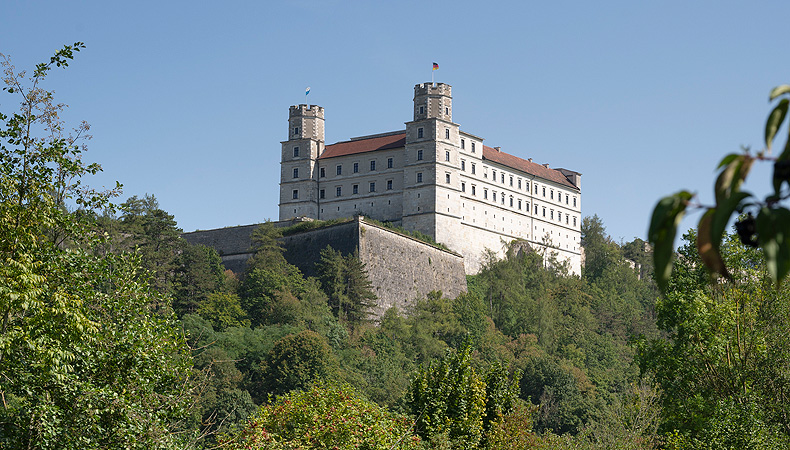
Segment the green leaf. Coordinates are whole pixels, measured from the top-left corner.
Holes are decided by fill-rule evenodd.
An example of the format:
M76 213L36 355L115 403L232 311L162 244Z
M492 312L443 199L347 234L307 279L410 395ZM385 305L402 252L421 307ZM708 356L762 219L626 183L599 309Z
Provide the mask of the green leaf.
M774 283L778 285L787 275L790 270L790 211L784 208L772 209L763 206L756 220L757 232L760 245L763 249L768 270Z
M726 157L722 162L728 161L727 165L722 171L717 179L714 187L717 205L723 203L730 197L737 192L748 174L752 165L754 158L747 154L742 154L732 158Z
M790 85L781 85L772 89L771 93L769 95L769 101L772 101L776 98L784 94L790 93Z
M699 254L704 264L711 272L719 274L729 279L730 276L719 251L719 244L721 240L721 235L715 237L713 231L713 221L716 210L715 208L710 208L703 215L698 225L697 248Z
M659 201L654 209L648 234L649 239L654 247L654 261L656 281L662 292L666 291L668 281L671 275L672 267L672 257L674 253L674 241L678 226L685 212L688 202L693 196L688 191L681 191L673 195L665 197Z
M786 116L788 109L788 105L790 105L790 100L785 98L781 100L777 106L771 112L766 122L765 131L765 140L766 148L770 150L774 139L779 128L782 124Z
M719 250L721 241L726 229L728 223L732 215L741 205L744 200L753 196L749 193L740 191L735 193L731 196L725 199L719 204L715 208L711 223L711 238L715 248Z
M725 156L722 160L717 167L717 170L725 166L728 166L733 160L737 158L742 155L737 153L733 153Z

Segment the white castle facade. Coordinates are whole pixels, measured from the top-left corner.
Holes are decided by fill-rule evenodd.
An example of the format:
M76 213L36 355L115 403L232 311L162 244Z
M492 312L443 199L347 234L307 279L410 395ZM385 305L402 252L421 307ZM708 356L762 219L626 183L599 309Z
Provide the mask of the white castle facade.
M443 83L424 83L415 86L413 120L406 123L405 130L361 137L329 145L324 142L324 109L314 105L290 106L288 140L282 142L279 220L302 217L324 220L362 215L425 233L464 257L467 274L477 273L483 264L486 248L502 257L507 243L515 239L526 241L535 249L554 253L559 261L568 261L572 273L581 274L581 174L571 170L549 168L549 164L538 164L484 145L481 137L462 131L453 118L451 86Z

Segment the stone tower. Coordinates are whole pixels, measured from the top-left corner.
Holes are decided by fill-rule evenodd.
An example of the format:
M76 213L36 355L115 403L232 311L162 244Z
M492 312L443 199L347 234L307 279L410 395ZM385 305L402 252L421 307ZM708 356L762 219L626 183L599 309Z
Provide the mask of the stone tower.
M321 106L301 104L297 106L291 106L289 110L288 131L288 141L282 141L279 219L283 220L293 217L318 217L318 187L317 160L325 146L324 119L324 110Z
M420 231L437 239L441 238L444 230L455 229L460 219L460 194L458 178L458 165L459 125L452 122L452 97L451 86L443 83L425 83L414 86L414 102L413 121L406 123L406 135L404 173L403 215L402 224L407 229Z

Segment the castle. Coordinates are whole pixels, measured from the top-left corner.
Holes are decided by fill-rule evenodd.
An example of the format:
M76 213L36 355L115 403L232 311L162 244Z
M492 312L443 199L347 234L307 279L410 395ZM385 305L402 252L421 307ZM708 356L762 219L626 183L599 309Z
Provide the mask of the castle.
M550 168L548 164L537 164L483 144L483 138L463 131L453 120L452 87L443 83L423 83L415 86L413 120L405 123L405 130L359 137L325 146L324 108L314 105L291 106L289 112L288 140L282 142L279 220L301 217L324 220L362 215L426 234L463 256L466 273L472 274L480 271L487 248L502 257L507 243L515 239L526 241L536 250L552 252L560 261L567 261L573 273L581 274L581 174L571 170Z

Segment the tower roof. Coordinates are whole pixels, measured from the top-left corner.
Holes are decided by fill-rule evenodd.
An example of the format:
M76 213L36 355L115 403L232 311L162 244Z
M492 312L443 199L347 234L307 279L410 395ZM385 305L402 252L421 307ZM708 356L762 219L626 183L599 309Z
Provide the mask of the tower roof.
M388 133L384 135L376 135L365 138L358 138L333 144L326 146L319 159L325 159L335 157L389 149L401 148L405 146L406 138L406 133L405 131L392 134Z
M488 160L550 181L566 186L578 189L579 188L572 183L559 171L518 157L484 145L483 148L483 156L484 160Z

